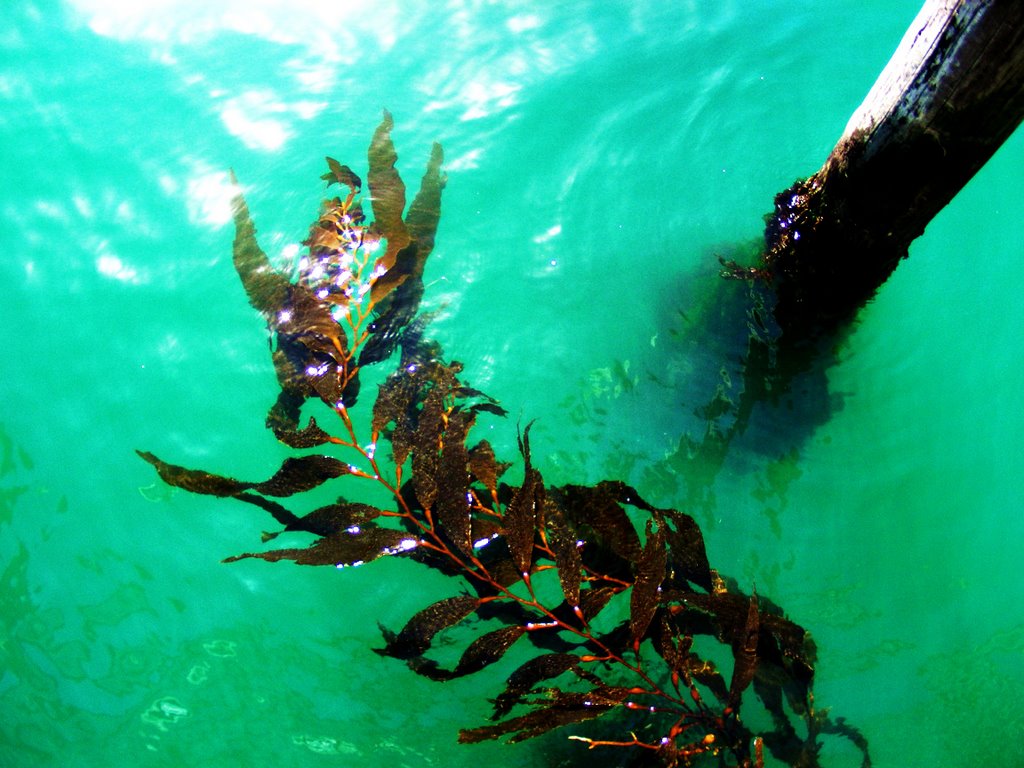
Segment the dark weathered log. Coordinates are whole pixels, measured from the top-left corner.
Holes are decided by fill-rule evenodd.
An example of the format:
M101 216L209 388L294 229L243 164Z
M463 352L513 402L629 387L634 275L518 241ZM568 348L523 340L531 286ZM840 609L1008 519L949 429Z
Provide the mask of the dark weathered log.
M1019 0L928 0L822 168L816 173L776 196L774 213L768 218L764 269L776 295L775 317L784 330L840 323L851 316L882 285L908 251L909 245L1014 131L1024 116L1024 3Z

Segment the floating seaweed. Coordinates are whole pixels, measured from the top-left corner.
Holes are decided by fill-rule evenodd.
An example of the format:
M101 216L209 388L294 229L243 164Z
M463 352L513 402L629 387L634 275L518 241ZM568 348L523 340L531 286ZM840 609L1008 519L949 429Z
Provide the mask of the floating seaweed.
M495 699L491 723L463 729L458 738L463 744L502 738L514 743L560 728L620 714L626 722L620 739L571 735L588 746L629 748L650 765L763 765L763 748L790 765L816 766L819 733L844 733L869 757L861 735L841 722L834 724L813 708L814 646L807 632L758 594L745 594L710 567L698 523L682 512L650 506L635 489L621 482L549 487L532 459L529 424L517 433L523 479L516 485L503 480L512 464L499 461L488 441L470 439L477 418L506 415L498 401L460 382L461 364L445 360L439 346L424 338L425 318L419 313L424 265L433 248L444 185L441 148L435 144L418 192L406 211L405 187L396 169L391 117L386 113L369 146L367 179L374 220L369 224L359 197L363 183L353 170L329 157L325 180L346 192L325 202L305 244L309 250L293 279L274 268L256 241L254 225L241 193L234 200L234 264L252 305L262 313L274 338L272 357L281 391L265 420L278 439L296 449L329 446L331 453L290 457L265 481L244 481L169 464L151 453L138 451L167 484L193 492L237 499L266 510L287 531L305 531L317 537L312 546L243 553L226 559L290 560L301 565L353 566L384 557L407 557L453 578L454 594L423 607L398 630L383 629L382 655L403 661L414 672L440 682L469 675L501 662L512 646L531 645L533 654L513 668ZM281 502L330 482L373 484L392 500L383 506L342 500L300 514ZM467 644L457 662L446 667L430 656L440 632L479 619L494 627ZM353 419L362 367L394 360L397 368L380 383L365 435ZM301 413L307 400L323 402L340 421L340 437ZM740 714L752 705L752 690L772 725L751 729Z

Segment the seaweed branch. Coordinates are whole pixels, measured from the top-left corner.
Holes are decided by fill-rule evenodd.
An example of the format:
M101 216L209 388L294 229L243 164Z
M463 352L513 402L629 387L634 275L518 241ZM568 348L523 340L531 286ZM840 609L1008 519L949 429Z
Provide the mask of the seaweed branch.
M166 463L150 452L138 452L168 484L197 493L232 498L264 509L287 531L305 531L317 538L310 546L244 553L225 559L289 560L302 565L352 566L384 557L407 557L456 579L453 595L427 605L396 631L384 628L380 654L404 661L413 672L441 682L464 676L501 662L512 646L533 646L529 658L512 669L494 701L493 722L460 731L463 744L503 738L515 743L558 728L616 714L623 717L622 738L571 737L593 748L630 748L667 767L707 760L724 765L763 765L762 746L790 765L817 766L818 737L830 722L813 707L814 646L808 634L768 600L732 586L709 566L701 530L689 514L650 506L635 489L614 480L586 486L549 487L532 459L529 424L518 434L522 479L517 485L502 481L511 464L499 461L488 441L470 439L477 418L505 415L498 401L460 381L462 367L424 337L426 318L418 314L425 262L433 249L444 183L441 148L435 144L418 192L406 211L405 187L396 169L391 117L386 112L370 143L367 178L374 220L369 222L360 196L363 182L350 168L328 157L327 187L338 184L344 194L325 201L305 243L308 249L293 277L274 269L258 244L247 204L239 192L234 203L234 264L253 307L262 313L273 336L272 358L281 390L265 421L280 441L296 449L324 446L330 452L288 458L267 480L245 481ZM386 490L390 503L380 506L342 500L301 512L281 503L329 482L364 483ZM467 644L456 664L447 668L430 656L441 631L479 619L495 627ZM367 428L352 419L363 367L393 360L396 369L380 383ZM320 400L338 419L332 432L301 413L308 400ZM771 728L751 729L742 716L754 694L770 715ZM708 644L722 646L733 661L728 671L697 650ZM868 755L861 735L846 725L834 731L846 734ZM805 721L801 738L792 720Z

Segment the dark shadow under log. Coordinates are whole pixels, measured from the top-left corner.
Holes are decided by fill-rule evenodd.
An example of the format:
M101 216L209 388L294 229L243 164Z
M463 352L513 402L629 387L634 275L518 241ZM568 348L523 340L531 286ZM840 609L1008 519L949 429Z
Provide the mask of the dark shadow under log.
M1024 116L1024 3L1011 0L928 0L820 171L775 196L775 212L768 217L763 271L775 294L775 318L784 332L804 333L841 326L876 292L906 255L910 244L1015 130Z

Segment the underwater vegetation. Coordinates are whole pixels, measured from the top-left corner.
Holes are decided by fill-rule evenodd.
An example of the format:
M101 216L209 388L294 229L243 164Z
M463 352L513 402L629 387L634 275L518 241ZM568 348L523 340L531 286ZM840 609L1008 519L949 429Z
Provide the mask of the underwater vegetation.
M471 436L478 420L506 416L497 400L461 382L463 368L425 335L430 314L420 312L425 264L433 249L445 181L441 146L435 144L417 193L408 207L391 135L392 118L386 112L369 145L367 182L373 221L361 205L362 180L354 171L330 158L324 180L342 192L324 203L305 243L309 250L293 270L275 269L257 242L254 225L241 193L235 198L233 262L251 304L267 320L280 393L267 414L266 425L286 445L306 452L287 459L267 480L250 482L166 463L150 452L138 451L167 484L196 493L236 499L269 513L284 531L313 534L309 547L272 549L229 557L340 567L366 564L383 557L404 557L450 577L451 595L424 606L396 630L384 629L380 654L404 662L412 672L443 683L511 660L503 689L495 692L491 723L470 724L457 735L463 744L503 738L515 743L562 727L583 747L628 750L630 765L763 765L766 752L787 765L817 766L821 735L831 732L850 739L870 765L865 740L855 730L815 708L812 690L816 649L808 633L762 595L747 593L710 567L700 526L685 512L654 507L622 481L548 487L534 459L529 425L517 428L519 454L514 463L500 460L488 441ZM437 660L440 633L473 622L479 630L453 663ZM380 375L372 407L357 406L364 369L383 363L395 366L388 376ZM330 482L346 494L313 509L291 500ZM598 717L609 723L599 737L580 735L574 728ZM350 501L362 487L378 503Z

